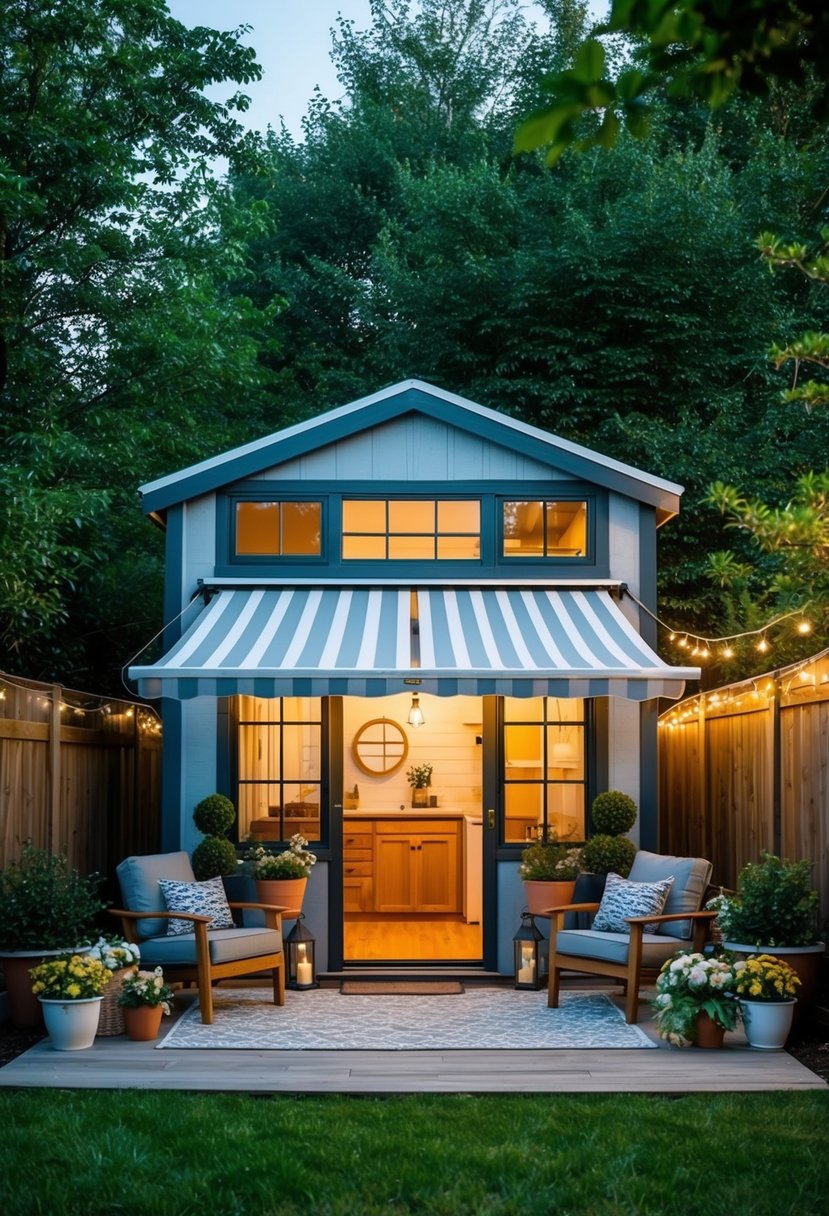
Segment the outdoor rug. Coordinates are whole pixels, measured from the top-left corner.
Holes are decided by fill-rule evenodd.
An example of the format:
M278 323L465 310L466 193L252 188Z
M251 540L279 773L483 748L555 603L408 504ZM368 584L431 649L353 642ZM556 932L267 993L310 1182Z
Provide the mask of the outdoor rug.
M547 1009L547 993L498 988L481 988L455 995L425 996L415 1000L410 996L343 996L336 988L287 993L285 1007L274 1007L265 991L217 989L214 995L214 1024L202 1025L196 1000L157 1046L161 1048L276 1050L379 1050L398 1051L478 1049L647 1048L656 1046L640 1028L626 1024L622 1013L604 993L562 993L560 1009Z

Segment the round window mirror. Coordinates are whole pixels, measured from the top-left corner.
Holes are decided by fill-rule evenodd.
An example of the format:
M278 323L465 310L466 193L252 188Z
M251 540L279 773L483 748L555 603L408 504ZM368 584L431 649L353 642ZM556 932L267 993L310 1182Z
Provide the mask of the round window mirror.
M404 729L397 723L385 717L366 722L356 733L352 746L352 753L355 764L364 773L370 776L386 776L391 774L402 766L408 754L408 742Z

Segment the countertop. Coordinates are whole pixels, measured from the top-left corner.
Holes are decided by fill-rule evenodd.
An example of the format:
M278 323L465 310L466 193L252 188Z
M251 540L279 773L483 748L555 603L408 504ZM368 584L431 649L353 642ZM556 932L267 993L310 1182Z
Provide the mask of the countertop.
M344 820L361 819L365 820L378 819L455 819L480 818L480 812L464 811L456 807L442 807L415 808L411 807L382 809L366 809L344 810L343 815Z

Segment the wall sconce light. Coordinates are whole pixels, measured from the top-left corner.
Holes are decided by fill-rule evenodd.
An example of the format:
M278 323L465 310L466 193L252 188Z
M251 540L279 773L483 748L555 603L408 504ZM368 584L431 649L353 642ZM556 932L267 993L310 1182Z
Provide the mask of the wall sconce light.
M407 722L414 728L418 728L425 724L425 718L419 704L419 694L413 692L412 697L412 704L409 711Z

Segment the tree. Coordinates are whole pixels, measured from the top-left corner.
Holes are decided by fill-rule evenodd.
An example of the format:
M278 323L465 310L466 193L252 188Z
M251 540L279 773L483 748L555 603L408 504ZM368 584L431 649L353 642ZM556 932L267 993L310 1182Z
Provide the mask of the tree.
M0 639L21 673L115 684L117 668L157 626L161 555L159 543L141 518L134 495L137 483L258 431L270 376L259 357L268 347L278 302L272 295L254 305L246 293L244 254L247 241L271 221L259 208L240 209L209 167L221 155L236 169L255 164L257 141L245 136L234 115L247 104L237 91L224 102L206 100L203 89L223 80L244 84L259 75L253 52L236 33L186 28L171 18L163 0L9 0L0 13L0 456Z

